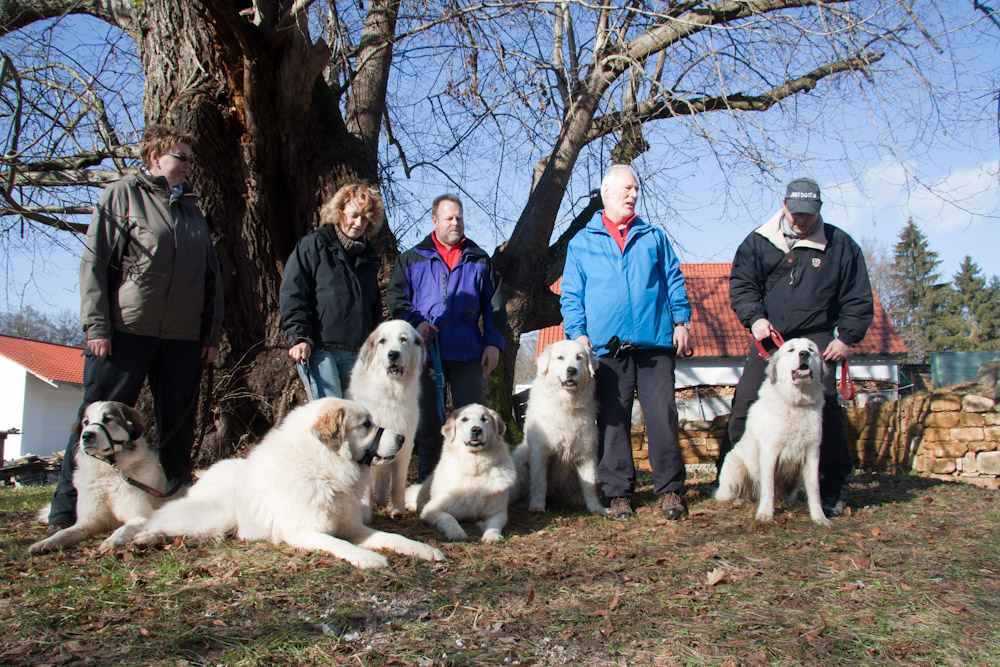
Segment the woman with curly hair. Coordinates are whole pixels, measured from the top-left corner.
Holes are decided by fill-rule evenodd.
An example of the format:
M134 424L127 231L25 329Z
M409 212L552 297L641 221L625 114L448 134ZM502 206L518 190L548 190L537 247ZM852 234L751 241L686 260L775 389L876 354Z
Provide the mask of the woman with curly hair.
M359 350L368 335L382 320L382 304L378 281L379 259L368 240L378 232L384 220L384 205L376 188L361 183L342 186L320 210L320 227L300 240L286 263L280 290L281 324L289 346L289 355L295 362L312 399L324 397L343 397Z

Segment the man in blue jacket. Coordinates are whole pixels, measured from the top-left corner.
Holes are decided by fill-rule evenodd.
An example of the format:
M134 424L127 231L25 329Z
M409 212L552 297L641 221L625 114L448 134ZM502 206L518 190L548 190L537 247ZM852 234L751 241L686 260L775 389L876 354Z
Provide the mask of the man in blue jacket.
M455 409L484 400L483 365L488 375L496 368L504 343L506 315L500 279L487 253L464 235L463 207L459 198L451 193L434 199L431 209L434 230L419 244L401 255L392 275L386 295L389 314L394 319L404 319L416 328L430 349L436 337L443 373ZM420 422L415 439L418 457L418 483L429 476L439 460L442 443L441 426L433 368L430 364L421 379Z
M604 207L569 243L561 287L561 308L567 337L591 346L600 360L596 378L599 407L598 427L602 445L598 470L604 495L611 500L610 515L619 519L633 516L630 499L634 492L635 474L630 435L633 398L637 391L645 418L655 493L659 496L663 516L675 521L688 513L681 493L685 482L685 470L678 438L678 420L674 389L675 355L689 350L690 307L679 262L663 232L634 214L640 188L635 172L626 165L614 165L606 172L601 189Z

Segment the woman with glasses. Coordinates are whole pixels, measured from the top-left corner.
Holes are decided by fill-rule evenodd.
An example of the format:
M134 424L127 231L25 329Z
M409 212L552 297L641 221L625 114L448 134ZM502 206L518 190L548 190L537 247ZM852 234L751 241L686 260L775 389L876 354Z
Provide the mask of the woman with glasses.
M114 400L133 405L147 376L153 399L160 461L168 480L168 490L188 478L191 465L190 456L194 438L195 409L202 365L213 363L218 354L223 306L221 276L209 228L187 179L192 160L193 136L162 124L147 126L140 147L142 168L107 187L98 199L89 227L80 265L81 319L86 338L83 407L94 401ZM76 492L71 481L77 443L74 438L68 446L49 516L49 532L75 523Z
M289 355L294 360L311 399L344 396L358 352L367 337L382 320L382 304L378 281L379 259L368 240L378 232L384 220L384 204L376 188L361 184L351 184L341 187L321 209L319 228L301 239L286 263L280 290L282 325L289 346Z

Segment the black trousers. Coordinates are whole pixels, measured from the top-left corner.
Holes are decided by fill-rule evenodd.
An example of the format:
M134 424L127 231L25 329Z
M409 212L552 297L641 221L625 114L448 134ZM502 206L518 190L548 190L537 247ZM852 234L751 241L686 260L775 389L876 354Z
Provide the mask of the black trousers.
M440 458L443 441L441 430L443 425L438 412L437 403L437 393L433 365L429 363L426 371L421 375L420 418L414 444L418 457L418 483L422 483L432 473ZM477 403L484 403L483 367L479 360L462 362L442 360L442 367L446 388L450 393L454 409Z
M629 352L618 358L600 357L596 378L598 404L599 459L598 472L604 495L609 498L631 496L634 492L636 478L631 443L631 416L634 396L638 394L646 425L655 494L681 491L685 482L685 469L678 439L678 417L675 399L675 351L671 349L640 349Z
M822 498L841 498L847 489L847 479L853 471L853 463L847 445L848 435L844 414L837 397L836 374L836 365L827 361L824 376L824 403L822 419L822 434L820 446L820 490ZM737 385L727 431L720 446L719 457L716 464L717 470L721 470L726 455L743 436L749 407L757 398L760 386L764 382L767 361L761 357L755 344L751 343L743 373ZM801 336L814 341L822 353L833 339L831 332ZM797 336L785 336L789 339Z
M197 341L168 340L114 331L112 337L112 354L105 359L86 351L84 370L84 400L77 415L80 420L86 406L95 401L118 401L134 406L144 382L148 377L154 404L154 413L159 440L158 451L159 459L168 480L175 480L188 473L193 442L196 410L191 410L168 441L162 440L175 426L196 396L201 374L201 344ZM77 492L72 483L78 440L72 436L66 450L57 487L50 508L49 521L75 522Z

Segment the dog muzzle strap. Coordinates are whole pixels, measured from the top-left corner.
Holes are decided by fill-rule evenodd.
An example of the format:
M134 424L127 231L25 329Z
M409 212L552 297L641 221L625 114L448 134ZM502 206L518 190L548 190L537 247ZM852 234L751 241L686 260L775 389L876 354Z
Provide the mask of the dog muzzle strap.
M102 423L92 425L101 430L106 439L111 444L111 454L107 457L101 456L93 453L86 447L83 448L86 454L96 459L115 466L115 446L123 449L127 440L115 440L107 429Z
M377 455L376 454L381 438L384 432L384 427L377 427L376 433L372 442L367 449L363 457L357 462L362 465L371 465Z

